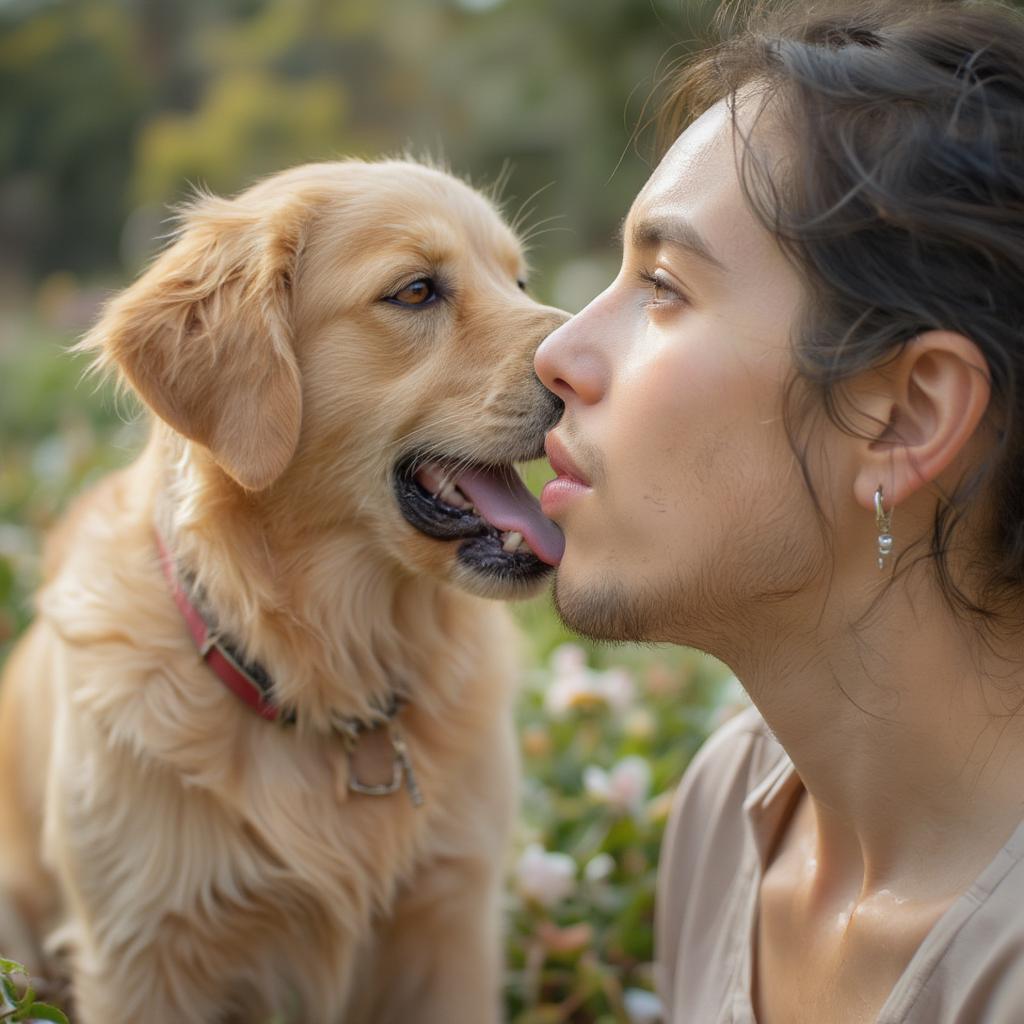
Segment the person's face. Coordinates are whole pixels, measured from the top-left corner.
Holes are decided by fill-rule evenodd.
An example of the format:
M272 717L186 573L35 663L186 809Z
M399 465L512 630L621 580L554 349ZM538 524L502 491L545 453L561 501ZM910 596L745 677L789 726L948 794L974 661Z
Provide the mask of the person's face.
M729 632L755 627L760 612L806 586L821 565L821 539L782 420L782 390L791 370L790 339L802 297L800 279L748 207L739 184L731 118L724 102L707 111L675 143L635 201L625 223L622 270L607 290L541 344L534 364L542 382L565 402L565 416L548 438L548 451L559 477L545 488L542 508L565 532L566 548L555 585L555 601L566 624L584 634L609 639L669 640L715 649Z

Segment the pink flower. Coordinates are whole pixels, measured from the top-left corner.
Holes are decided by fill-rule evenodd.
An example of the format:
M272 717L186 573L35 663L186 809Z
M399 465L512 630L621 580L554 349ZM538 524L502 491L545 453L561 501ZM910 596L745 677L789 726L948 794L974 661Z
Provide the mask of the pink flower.
M547 851L538 843L531 843L521 854L516 869L516 876L519 892L526 899L550 907L560 902L572 893L576 884L576 863L568 854Z
M583 781L586 792L599 801L607 804L617 810L637 814L642 809L650 787L650 765L645 758L634 755L621 760L608 772L598 766L589 766L584 770Z
M628 709L634 700L635 686L631 676L621 668L602 671L590 669L586 663L586 652L576 645L566 644L554 650L551 659L552 681L546 692L545 705L550 714L561 715L572 709L609 707L620 713Z
M575 644L567 643L561 645L552 652L550 661L553 674L558 677L570 675L587 670L586 653L584 649Z
M599 852L586 865L584 869L584 876L587 882L595 884L605 881L611 876L615 869L615 862L611 855L606 852Z

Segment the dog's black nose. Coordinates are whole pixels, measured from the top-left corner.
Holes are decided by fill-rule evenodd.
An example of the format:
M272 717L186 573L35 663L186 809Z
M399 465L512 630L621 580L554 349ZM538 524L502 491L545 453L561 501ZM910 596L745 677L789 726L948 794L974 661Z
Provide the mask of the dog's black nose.
M544 431L551 429L560 421L564 410L564 403L558 396L545 387L539 378L535 377L536 382L543 394L542 410L540 415Z

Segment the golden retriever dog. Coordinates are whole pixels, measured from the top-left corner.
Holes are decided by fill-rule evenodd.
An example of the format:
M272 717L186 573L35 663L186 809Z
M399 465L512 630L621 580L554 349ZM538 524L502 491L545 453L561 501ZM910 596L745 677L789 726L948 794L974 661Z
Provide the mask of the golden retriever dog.
M533 375L533 350L566 315L525 295L522 246L489 199L444 172L407 161L343 162L303 166L267 179L231 200L202 195L186 211L176 239L135 283L111 301L80 347L120 378L154 414L150 439L139 459L82 497L50 540L36 619L9 659L0 697L0 772L6 794L0 824L0 951L44 973L55 957L70 973L76 1022L93 1024L295 1021L304 1024L486 1024L500 1019L500 893L508 831L516 810L517 766L510 716L515 637L500 599L533 593L560 555L561 539L512 467L536 456L561 407Z

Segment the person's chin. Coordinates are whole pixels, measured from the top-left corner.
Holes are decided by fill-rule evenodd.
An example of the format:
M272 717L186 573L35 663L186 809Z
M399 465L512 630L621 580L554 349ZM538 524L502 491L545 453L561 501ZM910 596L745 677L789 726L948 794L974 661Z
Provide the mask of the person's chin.
M575 571L564 560L557 571L552 592L555 609L563 624L570 630L587 639L602 642L626 642L644 639L644 613L626 587L606 574L594 573L589 576Z

